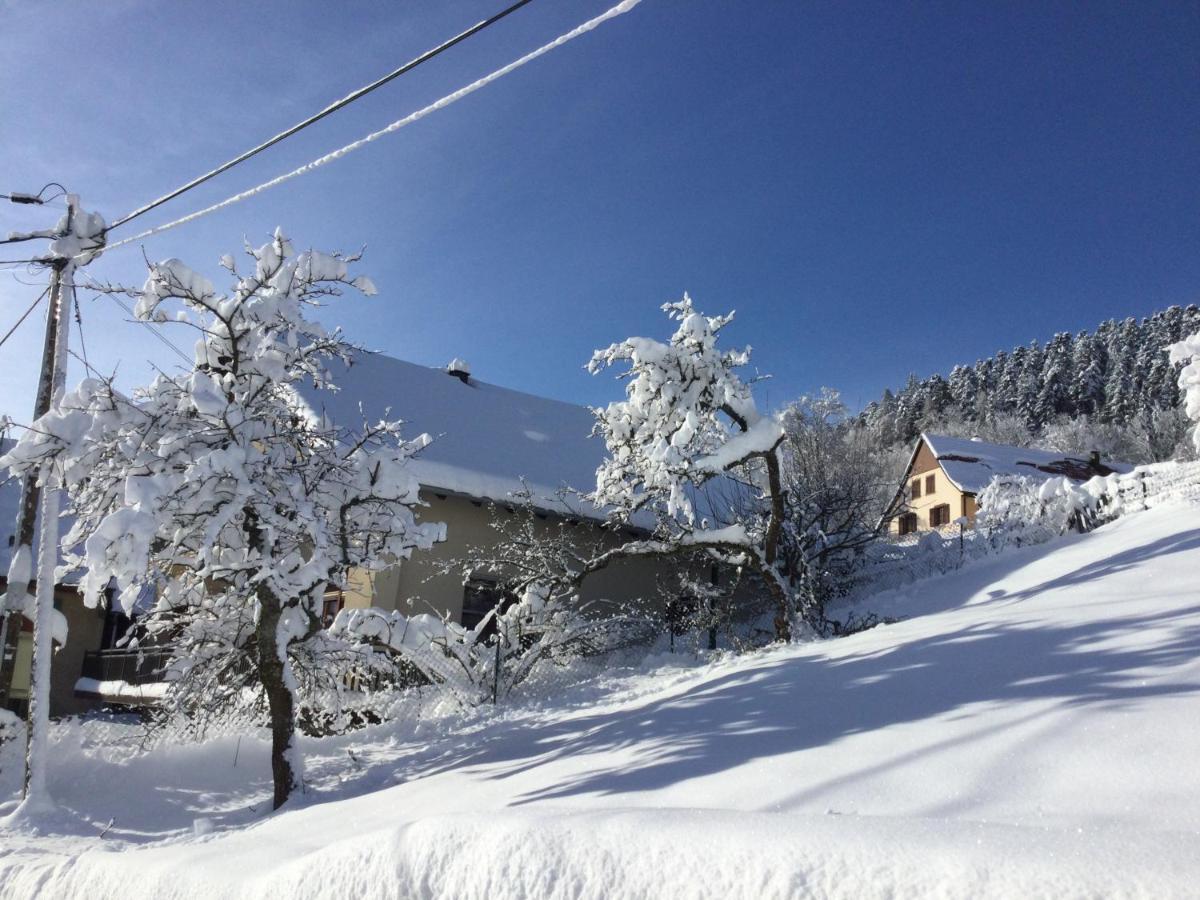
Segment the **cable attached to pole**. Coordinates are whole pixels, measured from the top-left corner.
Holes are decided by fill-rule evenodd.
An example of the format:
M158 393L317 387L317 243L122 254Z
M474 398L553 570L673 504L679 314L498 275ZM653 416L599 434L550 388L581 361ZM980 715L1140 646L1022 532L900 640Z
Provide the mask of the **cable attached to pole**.
M108 230L114 229L175 198L243 162L417 67L504 18L533 1L519 0L506 8L469 28L434 48L425 52L375 81L334 102L315 114L201 176L145 205L110 224Z
M639 4L642 0L622 0L617 5L519 58L424 107L364 137L297 168L200 210L107 245L107 251L165 231L215 212L344 157L348 154L452 104L518 69L528 63L589 32L611 19L627 12Z
M0 348L6 342L47 295L50 291L48 286L33 302L20 317L16 322L0 340Z

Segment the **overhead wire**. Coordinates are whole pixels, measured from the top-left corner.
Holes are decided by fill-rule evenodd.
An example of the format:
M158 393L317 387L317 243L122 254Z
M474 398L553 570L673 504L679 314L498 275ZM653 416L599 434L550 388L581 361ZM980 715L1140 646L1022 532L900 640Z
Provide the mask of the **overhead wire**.
M169 348L186 363L190 365L193 361L190 357L159 330L155 327L157 323L137 317L130 306L116 294L106 293L109 297L121 307L133 320L147 327L148 331Z
M210 206L108 245L106 249L110 250L166 231L215 212L337 160L382 137L418 121L431 113L446 107L547 53L592 30L605 22L634 8L642 0L623 0L617 5L514 61L383 128L282 175L276 177Z
M518 0L509 6L407 62L371 83L330 104L318 112L249 150L116 220L107 227L110 231L127 223L219 175L317 122L419 66L520 9L533 0Z
M22 314L14 324L4 335L0 340L0 348L11 337L25 320L48 294L50 289L48 285Z
M160 233L220 210L334 161L386 135L394 132L456 102L530 62L590 31L607 21L634 9L642 0L622 0L618 4L523 56L385 127L293 170L205 208L108 245L104 250L111 250ZM430 59L532 1L521 0L365 87L332 104L313 116L236 158L121 218L107 227L106 232L120 226L224 172ZM155 327L156 323L137 318L128 304L115 294L107 293L130 317L148 328L153 335L186 363L192 363L190 357ZM3 245L46 236L42 234L31 234L0 241ZM40 301L40 297L10 331L10 335Z

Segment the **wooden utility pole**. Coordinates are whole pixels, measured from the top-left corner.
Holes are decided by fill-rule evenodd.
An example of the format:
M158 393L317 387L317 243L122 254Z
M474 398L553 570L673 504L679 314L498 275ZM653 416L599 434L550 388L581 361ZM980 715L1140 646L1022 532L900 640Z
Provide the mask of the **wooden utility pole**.
M35 477L25 479L18 517L17 533L5 597L5 632L0 647L10 643L9 635L19 631L22 613L33 620L33 652L26 734L27 742L23 801L16 814L47 808L46 771L53 638L55 578L58 559L58 531L61 493L45 472L40 488ZM50 269L49 306L43 359L34 413L35 421L51 409L65 390L70 312L67 288L73 289L75 268L92 260L103 250L105 229L102 217L81 211L76 195L67 194L68 212L55 229L17 236L17 240L51 239L48 255L41 260ZM28 587L36 570L36 594L32 606L28 601ZM39 519L36 567L33 552L34 524ZM2 687L5 695L11 692L12 666Z
M35 421L49 411L54 391L54 376L59 319L64 314L62 274L68 260L55 260L52 264L49 290L50 294L38 387L31 421ZM29 593L29 581L22 584L7 584L4 607L0 612L0 708L6 708L10 697L25 601ZM14 559L21 551L28 553L31 561L37 514L41 492L37 484L37 476L29 475L23 480L12 554ZM29 569L29 580L34 576Z
M54 598L58 557L61 493L48 479L43 481L40 491L41 520L38 537L32 666L30 678L30 697L26 723L26 760L24 786L24 799L36 798L45 803L46 752L53 645ZM64 284L64 273L73 282L75 260L58 258L53 262L51 276L51 305L55 334L50 366L50 405L60 399L65 387L70 312ZM67 232L71 231L71 218L75 211L73 201L68 211Z

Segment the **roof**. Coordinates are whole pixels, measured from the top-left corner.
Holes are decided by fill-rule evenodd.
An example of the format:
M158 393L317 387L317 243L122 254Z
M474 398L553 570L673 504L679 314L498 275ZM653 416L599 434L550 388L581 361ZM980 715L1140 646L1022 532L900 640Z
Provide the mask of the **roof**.
M962 491L974 494L981 492L994 477L1002 475L1019 475L1043 480L1055 477L1065 477L1073 481L1085 481L1096 475L1106 475L1131 471L1133 467L1123 462L1106 461L1094 466L1086 456L1075 456L1058 452L995 444L973 439L923 433L920 438L928 445L948 479Z
M564 487L584 491L594 489L596 471L607 452L602 439L590 437L595 419L587 407L533 395L375 353L358 352L349 366L337 361L330 365L330 376L338 391L319 390L310 385L299 387L308 408L341 426L352 427L366 419L403 418L405 438L427 433L435 440L413 460L412 467L423 488L502 502L527 483L537 505L558 507L557 492ZM594 510L580 509L584 514L596 514Z

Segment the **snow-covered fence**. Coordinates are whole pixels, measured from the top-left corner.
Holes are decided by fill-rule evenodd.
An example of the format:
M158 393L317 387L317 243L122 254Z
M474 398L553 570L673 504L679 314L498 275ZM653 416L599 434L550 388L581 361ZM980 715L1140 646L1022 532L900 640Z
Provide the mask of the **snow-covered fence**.
M1111 489L1107 492L1117 501L1114 505L1116 512L1107 518L1113 518L1117 515L1148 509L1162 504L1195 499L1200 496L1200 461L1182 463L1168 462L1142 466L1125 475L1111 476L1106 481L1115 482L1115 492Z
M1120 516L1176 502L1200 498L1200 462L1167 462L1138 467L1130 473L1096 478L1078 484L1063 478L1044 480L1020 476L996 477L980 495L980 512L974 530L929 532L907 542L881 541L870 547L846 593L853 596L885 590L958 569L967 562L1012 548L1043 543L1073 531L1087 531Z
M979 530L966 530L956 534L933 531L923 534L917 540L903 543L880 541L865 551L865 558L845 592L852 596L894 588L914 581L949 572L961 567L966 560L977 558L993 553L995 549L989 535Z

